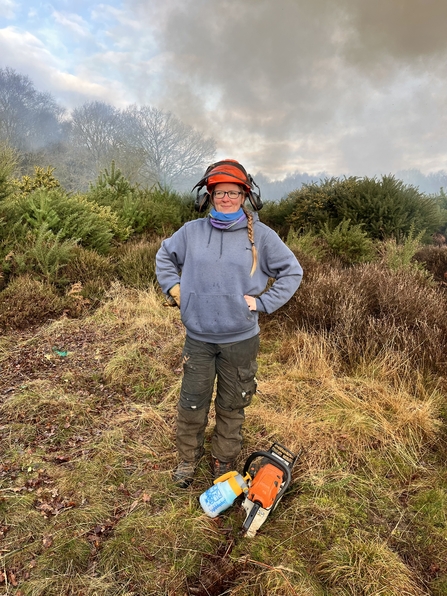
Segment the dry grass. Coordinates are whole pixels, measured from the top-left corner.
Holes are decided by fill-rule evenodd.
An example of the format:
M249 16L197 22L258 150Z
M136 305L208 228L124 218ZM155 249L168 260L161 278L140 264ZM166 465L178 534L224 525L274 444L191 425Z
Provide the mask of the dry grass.
M238 465L254 450L268 448L275 439L300 454L291 489L254 540L240 537L243 515L238 504L216 521L204 516L197 498L211 483L207 432L207 456L200 465L195 483L185 492L173 486L170 473L175 463L175 412L181 376L180 365L183 331L177 310L164 307L161 295L151 288L147 291L128 290L114 283L101 308L81 321L62 318L27 335L3 337L0 343L0 419L1 456L0 477L2 584L5 594L58 596L217 595L271 595L376 594L441 595L447 579L446 518L439 510L446 504L447 470L443 456L443 394L438 380L409 364L408 358L385 348L373 360L363 359L347 374L343 354L328 334L289 329L281 315L264 325L257 394L247 413L244 450Z

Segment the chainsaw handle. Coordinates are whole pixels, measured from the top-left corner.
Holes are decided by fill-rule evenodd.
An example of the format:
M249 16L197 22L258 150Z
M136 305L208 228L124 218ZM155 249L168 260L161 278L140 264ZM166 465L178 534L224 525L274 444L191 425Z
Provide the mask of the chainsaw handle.
M273 465L281 470L285 474L283 490L279 491L277 498L282 495L285 490L289 485L291 481L291 472L289 466L281 461L270 452L264 451L256 451L249 456L244 466L243 473L244 477L246 475L251 464L257 457L267 458Z

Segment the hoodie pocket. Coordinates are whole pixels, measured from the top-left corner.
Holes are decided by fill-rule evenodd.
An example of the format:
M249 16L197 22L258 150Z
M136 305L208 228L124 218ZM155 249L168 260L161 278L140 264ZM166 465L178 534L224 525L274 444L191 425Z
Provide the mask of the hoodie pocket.
M198 295L194 293L190 293L182 315L182 320L186 328L191 331L199 334L224 335L222 336L242 333L251 329L256 325L257 319L257 314L249 310L248 306L243 296L234 294L226 295L216 294Z

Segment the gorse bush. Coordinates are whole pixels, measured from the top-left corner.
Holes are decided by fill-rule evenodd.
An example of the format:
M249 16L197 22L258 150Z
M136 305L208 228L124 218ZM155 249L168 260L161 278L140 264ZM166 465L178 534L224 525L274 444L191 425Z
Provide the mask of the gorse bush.
M43 277L47 282L52 283L60 281L63 268L69 263L74 253L74 249L77 244L76 240L70 238L66 240L62 239L62 232L60 231L55 234L49 229L47 223L42 223L39 228L34 230L28 234L10 255L8 261L3 265L3 270L8 273L22 274L32 271Z
M363 225L363 230L371 239L382 240L408 234L412 228L416 234L424 231L428 236L439 228L443 220L443 216L437 203L414 188L391 176L384 176L381 180L366 178L360 179L356 177L326 179L319 184L315 183L303 185L301 189L293 191L286 200L295 204L287 221L297 229L307 229L312 228L316 231L323 229L325 225L335 226L346 220L350 220L351 225Z
M192 205L182 199L178 194L163 190L156 189L149 191L137 191L122 198L121 202L114 207L124 225L129 227L135 234L154 234L164 236L169 235L179 228L187 220L193 218Z
M8 222L9 234L5 241L12 246L26 238L29 234L38 231L44 223L54 234L59 234L61 239L71 239L75 240L84 247L93 249L102 254L107 253L110 249L113 238L125 239L127 232L120 224L118 216L108 207L100 206L81 195L68 196L61 190L40 190L8 200L1 205L4 218Z
M417 269L422 270L423 268L417 260L413 260L415 255L422 245L421 240L424 232L420 232L415 238L413 235L413 229L411 228L407 237L400 242L397 242L396 239L392 238L377 245L380 260L389 268L394 270L405 269Z
M131 185L124 177L119 169L112 163L110 170L106 169L99 177L97 183L91 186L87 195L88 199L98 204L112 208L119 218L123 226L135 234L147 234L168 235L177 229L186 221L194 217L193 200L190 196L182 196L178 193L154 186L150 189L142 189L135 185Z
M369 261L373 258L374 252L373 244L371 239L367 237L367 233L363 231L362 224L351 225L350 219L341 221L333 230L326 221L321 231L321 236L324 238L331 253L347 264L354 264Z
M16 194L21 195L25 195L30 194L36 190L41 189L46 189L48 190L60 188L61 186L59 182L54 175L54 168L48 167L45 169L36 165L34 168L34 176L25 175L20 180L14 180L14 185Z
M292 227L288 233L286 239L286 243L293 252L310 257L316 260L322 260L327 253L327 249L324 245L321 238L310 231L300 234L296 232Z
M17 154L10 146L3 142L0 142L0 203L12 193L14 189L12 180L12 176L17 165Z
M438 229L438 231L445 235L447 232L447 195L443 187L441 187L439 194L435 195L431 195L431 199L439 206L441 213L442 220L441 224Z
M265 201L262 210L259 215L261 221L276 231L282 238L286 238L293 227L290 222L290 217L296 207L295 201L292 193L289 197L282 199L277 202L269 201Z

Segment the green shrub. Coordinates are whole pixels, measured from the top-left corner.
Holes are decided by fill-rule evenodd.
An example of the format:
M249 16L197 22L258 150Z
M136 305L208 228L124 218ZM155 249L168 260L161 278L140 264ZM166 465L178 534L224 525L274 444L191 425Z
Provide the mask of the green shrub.
M441 213L442 221L437 231L445 235L447 234L447 194L442 186L438 195L431 195L431 197L435 203L440 207Z
M323 259L327 252L320 238L311 231L299 234L291 227L286 237L286 243L293 252L310 257L318 261Z
M322 236L326 242L331 253L340 259L344 264L352 264L366 262L372 260L374 254L373 243L362 229L362 224L352 225L348 219L339 223L333 230L326 221L321 231Z
M0 146L0 202L7 198L14 190L11 178L17 165L17 155L13 148L1 141Z
M416 237L413 237L413 229L410 229L409 234L400 242L393 238L387 240L377 245L379 255L382 263L392 270L407 269L423 269L419 262L414 260L414 256L421 247L421 240L424 232L420 232Z
M127 231L120 225L117 215L108 207L100 206L81 195L68 196L61 190L38 190L30 194L21 195L3 205L3 210L10 227L10 233L5 242L11 245L28 236L29 232L39 230L43 224L62 240L74 239L78 241L84 247L93 249L102 254L106 253L110 250L112 238L125 239Z
M73 255L73 250L76 245L76 241L71 239L67 240L61 240L61 232L54 234L44 222L34 233L29 233L25 239L9 256L8 261L4 264L3 269L10 275L19 275L29 272L33 272L41 276L49 283L63 282L62 271Z
M439 228L443 218L439 205L432 199L422 194L414 187L407 185L391 176L385 176L380 180L366 177L362 179L355 177L340 179L335 178L327 179L318 184L314 183L304 185L301 189L291 192L287 199L294 203L294 209L287 221L297 229L313 229L317 232L327 224L333 227L349 219L352 225L363 224L363 230L370 238L380 240L408 235L412 228L416 234L425 231L427 237Z
M120 204L115 207L124 225L132 229L134 233L139 234L143 233L164 236L170 235L179 228L186 221L194 217L192 201L168 190L153 189L153 190L138 191L130 195L126 195Z
M192 197L188 195L183 196L173 191L156 187L149 189L141 189L127 181L119 170L112 164L110 171L106 169L99 177L97 183L89 189L88 199L100 205L112 208L118 215L122 226L136 234L145 234L170 235L186 221L195 217Z
M270 201L265 201L262 210L259 214L261 221L276 231L282 238L286 238L291 228L289 219L295 208L295 203L293 196L289 195L289 197L282 199L278 202Z

